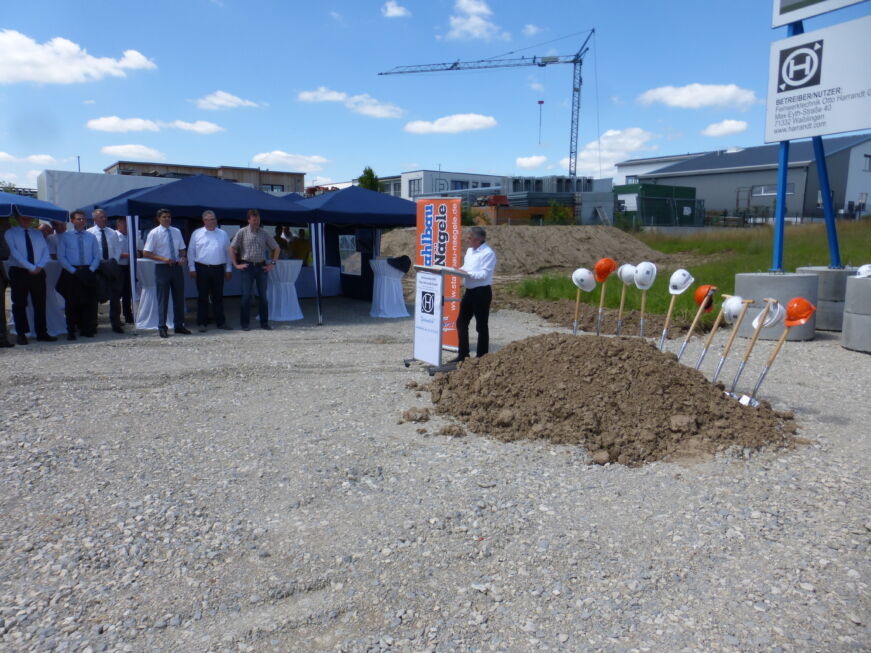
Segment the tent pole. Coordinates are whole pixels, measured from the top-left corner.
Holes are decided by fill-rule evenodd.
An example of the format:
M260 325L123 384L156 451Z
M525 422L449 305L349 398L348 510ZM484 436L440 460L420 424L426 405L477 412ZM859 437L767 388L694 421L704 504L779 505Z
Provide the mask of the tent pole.
M137 277L136 273L137 265L139 217L127 215L126 219L128 239L128 272L130 276L131 298L134 320L134 333L136 330L136 319L138 315L139 302L137 290Z
M313 265L313 274L316 290L317 325L322 325L323 321L322 315L321 296L321 281L320 270L322 253L320 248L321 238L317 223L309 223L309 229L312 247Z

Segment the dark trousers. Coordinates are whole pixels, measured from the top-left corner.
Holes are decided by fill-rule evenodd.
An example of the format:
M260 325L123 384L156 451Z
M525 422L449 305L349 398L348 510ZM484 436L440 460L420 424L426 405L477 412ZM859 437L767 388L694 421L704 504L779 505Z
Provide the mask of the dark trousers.
M172 295L174 318L174 328L177 329L185 326L185 306L183 269L180 265L156 264L155 269L155 280L158 308L158 328L166 328L168 305L170 292Z
M134 317L132 311L132 291L129 271L129 266L120 266L123 274L121 298L121 302L124 319L128 324L132 324L134 321Z
M7 336L6 299L7 282L4 271L0 268L0 342L6 340ZM0 266L1 268L4 262L0 261Z
M207 265L199 263L195 263L197 289L198 293L197 308L197 325L206 326L208 322L209 302L213 308L213 316L217 326L223 326L226 322L223 303L223 294L225 265Z
M46 278L45 271L41 270L39 274L34 275L23 268L15 266L9 268L13 318L18 336L29 334L30 328L26 312L29 295L32 304L35 323L35 330L38 337L47 336L46 311Z
M63 269L58 284L58 289L62 288L65 302L65 312L67 332L74 335L77 331L83 335L92 336L96 334L97 328L97 312L98 308L97 291L93 273L74 275Z
M241 271L241 288L240 321L242 328L250 326L250 307L253 294L253 287L256 282L259 298L259 315L261 326L268 324L267 276L263 263L249 263L247 268Z
M492 299L492 286L483 286L466 290L460 304L459 314L457 320L458 339L459 345L458 358L463 359L468 358L470 353L469 338L469 326L470 322L473 316L476 322L477 340L476 354L479 358L489 352L489 334L488 321L490 306Z

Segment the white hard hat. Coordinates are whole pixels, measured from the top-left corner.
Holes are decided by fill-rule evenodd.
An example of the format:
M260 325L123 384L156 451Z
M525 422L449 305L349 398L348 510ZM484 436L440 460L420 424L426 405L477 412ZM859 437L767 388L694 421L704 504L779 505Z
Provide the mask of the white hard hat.
M589 269L583 268L577 268L572 275L572 281L577 287L586 292L590 292L596 288L596 282L593 274Z
M634 282L637 288L641 290L647 290L652 286L656 277L657 269L654 263L645 261L639 264L636 267L634 278Z
M786 313L784 306L779 302L775 302L771 304L762 327L767 328L772 327L783 321ZM762 315L761 311L753 321L752 325L755 330L759 327L759 319Z
M724 301L723 306L724 318L728 324L732 324L736 322L741 312L743 305L743 298L739 296L731 296Z
M623 264L618 268L617 273L618 278L626 285L630 285L634 283L636 267L631 264Z
M858 268L856 276L862 278L866 278L871 277L871 264L864 264Z
M669 292L673 295L680 295L691 286L694 281L694 277L685 269L678 269L671 275L669 283Z

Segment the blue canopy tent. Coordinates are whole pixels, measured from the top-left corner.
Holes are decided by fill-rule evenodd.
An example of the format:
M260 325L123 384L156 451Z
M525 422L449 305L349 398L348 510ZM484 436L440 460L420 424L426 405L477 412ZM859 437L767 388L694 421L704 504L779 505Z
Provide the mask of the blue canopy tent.
M371 299L372 287L372 272L368 264L370 259L378 255L380 250L380 232L382 228L416 225L416 204L411 201L355 186L350 186L341 190L326 193L296 202L297 206L313 211L312 249L314 260L316 285L318 289L318 324L322 322L320 289L323 284L323 270L328 261L337 262L339 258L338 235L343 234L354 234L356 246L361 258L361 275L341 275L343 293L361 299Z
M15 212L27 217L66 222L68 218L68 211L51 203L33 198L0 191L0 217L11 217Z

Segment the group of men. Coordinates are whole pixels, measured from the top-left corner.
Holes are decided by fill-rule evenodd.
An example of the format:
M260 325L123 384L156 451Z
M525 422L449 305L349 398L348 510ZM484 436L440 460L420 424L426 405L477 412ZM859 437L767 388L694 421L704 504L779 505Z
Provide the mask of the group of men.
M130 299L129 257L126 220L117 220L115 229L108 227L108 218L101 208L92 213L94 227L87 228L85 213L77 210L71 214L70 226L58 222L51 234L31 226L32 219L18 215L16 224L7 230L0 244L0 259L8 258L9 274L0 266L0 347L13 345L6 336L5 292L7 282L11 287L12 311L19 345L27 345L30 326L26 309L29 300L32 306L35 331L38 341L57 341L47 330L45 265L55 257L62 269L55 289L64 297L68 341L96 335L99 300L108 301L112 331L123 334L122 303L125 323L134 323ZM172 216L168 209L160 209L156 215L157 226L149 232L141 254L155 262L155 281L158 310L158 331L161 338L168 338L167 316L170 296L173 308L173 326L175 334L191 334L185 325L184 269L196 280L198 293L197 320L199 331L206 332L209 321L209 304L217 328L230 330L223 307L223 284L234 268L241 272L242 284L240 314L241 329L250 331L250 309L255 283L259 294L258 304L260 327L269 331L267 291L268 274L274 267L280 249L274 238L261 228L259 212L254 208L247 212L247 226L239 230L231 241L226 232L219 228L215 213L209 209L202 214L203 226L193 232L187 246L180 230L171 226Z

